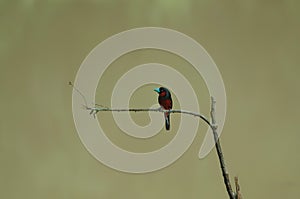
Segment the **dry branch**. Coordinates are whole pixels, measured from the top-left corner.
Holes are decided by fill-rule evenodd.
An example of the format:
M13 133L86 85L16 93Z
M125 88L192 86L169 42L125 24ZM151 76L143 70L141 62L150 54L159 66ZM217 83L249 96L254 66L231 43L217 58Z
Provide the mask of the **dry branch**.
M221 147L218 134L217 131L217 126L215 117L216 103L215 99L211 96L211 122L204 116L200 114L188 111L182 110L165 110L161 108L152 109L140 108L128 108L130 109L123 108L119 109L115 108L91 107L86 107L87 110L90 110L90 114L94 115L101 111L122 112L164 112L175 113L186 114L198 117L200 118L208 124L212 130L214 136L215 144L219 161L223 177L224 183L226 187L227 192L230 199L241 199L241 197L240 188L238 184L237 177L235 178L236 188L236 194L233 190L231 185L230 180L229 174L226 168L224 157Z
M70 85L82 96L85 101L85 108L90 111L90 115L91 113L94 117L98 112L102 111L121 112L164 112L175 113L186 114L198 117L200 118L208 124L212 130L215 142L216 149L221 169L225 186L229 197L231 199L242 199L240 188L237 177L235 177L235 180L236 192L234 192L231 185L230 180L229 174L226 168L224 156L222 151L220 142L219 137L217 131L217 125L215 115L216 107L216 103L215 99L211 96L211 122L204 116L200 114L191 112L190 111L180 110L165 110L161 108L152 109L140 108L135 108L137 109L132 108L126 109L127 108L121 109L114 108L100 107L88 107L87 104L86 100L83 94L70 82L69 81L69 85Z
M218 135L217 130L217 126L215 116L216 102L214 98L212 96L211 99L211 116L212 124L211 124L215 142L215 144L219 160L220 165L222 172L223 177L225 186L230 199L236 199L236 195L232 189L232 187L230 181L229 175L226 168L224 157Z
M211 125L209 121L204 117L206 116L200 115L202 114L194 113L189 111L181 110L174 110L176 109L170 110L165 110L161 108L152 109L140 108L136 108L122 109L108 108L90 107L86 107L86 109L91 111L90 114L94 115L101 111L121 112L162 112L177 113L186 114L201 118L203 120L211 127Z

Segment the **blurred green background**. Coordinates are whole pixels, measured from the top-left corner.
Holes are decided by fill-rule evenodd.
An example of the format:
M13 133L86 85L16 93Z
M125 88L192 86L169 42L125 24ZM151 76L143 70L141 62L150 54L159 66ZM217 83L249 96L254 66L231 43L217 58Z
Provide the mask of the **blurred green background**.
M154 26L174 29L190 36L203 45L219 67L226 87L228 102L227 118L221 140L227 164L231 177L239 176L244 198L297 198L300 194L300 174L299 141L300 137L298 123L300 112L298 103L300 99L299 87L300 59L300 2L295 0L268 0L184 1L159 0L147 1L134 0L130 1L74 1L0 0L0 89L1 93L0 138L0 198L113 198L227 198L216 155L214 149L205 159L199 160L197 156L206 128L202 122L198 135L192 146L180 159L170 166L157 172L137 175L119 172L102 165L89 154L79 139L73 122L71 106L71 96L72 90L67 84L69 80L74 81L77 70L88 53L100 42L112 35L135 27ZM109 105L110 92L117 77L125 71L138 64L152 62L159 62L170 65L182 71L204 93L197 93L203 113L207 115L209 110L209 100L206 88L201 78L196 76L188 64L174 55L149 50L126 55L112 65L98 86L97 101L105 105ZM138 151L152 150L170 140L173 135L160 133L154 140L148 142L132 139L123 135L114 124L110 114L102 114L101 122L111 127L109 137L123 147ZM143 106L143 95L147 97L146 105L155 103L157 96L152 91L152 85L146 85L136 92L130 102L133 107ZM148 114L132 115L138 124L146 125L149 120ZM180 120L172 115L172 121Z

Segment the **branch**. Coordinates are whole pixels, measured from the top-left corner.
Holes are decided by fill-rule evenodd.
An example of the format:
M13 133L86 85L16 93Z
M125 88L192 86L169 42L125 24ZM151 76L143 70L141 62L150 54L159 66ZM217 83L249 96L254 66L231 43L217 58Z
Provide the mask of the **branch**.
M200 114L188 111L182 110L165 110L160 107L155 109L137 108L128 108L130 109L122 108L118 109L114 108L105 108L93 107L89 107L85 106L86 110L90 110L90 115L91 113L94 117L98 112L103 111L120 112L160 112L177 113L186 114L201 118L204 121L212 128L212 126L206 117Z
M125 108L121 109L102 107L101 108L95 107L88 107L87 104L86 100L83 94L70 82L69 81L69 85L71 85L83 98L85 102L85 109L90 110L90 114L94 116L94 118L96 114L101 111L122 112L162 112L177 113L186 114L198 117L204 121L209 125L212 130L214 137L215 144L220 165L224 181L225 186L230 199L242 199L240 188L237 177L235 177L235 180L236 192L233 191L230 181L229 174L226 168L224 157L218 135L217 130L217 125L215 115L216 103L215 99L211 96L211 122L204 116L200 114L191 112L190 111L180 110L165 110L160 107L160 108L153 109L139 108L131 108L127 109Z
M218 135L217 130L217 126L215 116L215 111L216 103L215 98L211 97L212 102L211 105L211 118L212 122L209 122L207 118L201 114L195 113L189 111L181 110L165 110L161 108L152 109L140 108L131 108L127 109L125 108L121 109L111 108L86 107L87 110L90 110L90 115L91 113L94 117L98 112L102 111L121 112L162 112L177 113L186 114L198 117L205 121L210 127L212 129L213 133L218 156L223 177L225 186L228 193L230 199L241 199L240 186L238 185L238 181L237 177L235 177L236 189L236 194L232 189L232 187L230 181L229 174L226 168L224 157Z
M232 189L232 187L230 181L229 174L226 168L224 157L218 135L217 130L217 126L215 116L215 112L216 102L214 98L212 96L211 98L211 118L212 122L211 124L213 132L215 143L216 148L219 160L220 165L222 172L223 177L225 186L230 199L240 199L241 197L237 196L240 194L239 191L240 188L237 183L237 179L236 182L236 189L238 190L236 194Z
M241 199L241 197L240 188L238 184L237 177L235 178L236 188L236 194L232 189L232 187L230 181L229 175L226 168L225 163L224 156L221 147L217 131L217 126L215 116L215 110L216 102L212 96L211 99L212 100L211 107L211 122L209 122L207 118L204 116L200 114L188 111L182 110L165 110L160 107L160 108L153 109L141 108L124 108L116 109L118 108L89 107L85 106L86 110L90 110L90 114L91 114L95 117L96 114L101 111L120 112L162 112L177 113L186 114L198 117L202 119L204 121L209 125L213 132L216 147L222 173L224 181L225 186L230 199Z

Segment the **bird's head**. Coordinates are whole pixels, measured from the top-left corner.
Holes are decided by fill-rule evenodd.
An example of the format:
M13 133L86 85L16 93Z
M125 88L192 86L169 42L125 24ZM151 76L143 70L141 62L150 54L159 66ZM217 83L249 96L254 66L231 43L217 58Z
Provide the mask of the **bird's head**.
M169 94L169 90L167 88L161 87L160 88L156 88L153 90L159 94L159 96L167 96L165 95Z

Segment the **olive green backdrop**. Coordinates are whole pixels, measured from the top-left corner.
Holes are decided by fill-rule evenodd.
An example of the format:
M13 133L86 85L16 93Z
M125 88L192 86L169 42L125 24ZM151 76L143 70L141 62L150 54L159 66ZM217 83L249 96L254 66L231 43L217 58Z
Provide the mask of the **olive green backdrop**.
M18 1L0 0L0 111L0 198L109 198L113 199L118 198L227 198L214 149L204 160L198 160L197 155L207 127L201 121L198 135L192 146L180 159L170 166L157 172L137 175L119 172L102 165L89 154L79 139L73 122L71 106L71 97L72 89L66 83L73 80L81 63L89 52L100 42L112 35L128 29L147 26L155 26L175 29L188 35L202 44L216 62L223 77L228 97L228 108L227 117L221 141L231 177L238 175L244 198L296 198L300 196L299 119L300 113L299 108L300 38L300 2L295 0L269 0L183 1L160 0L152 1L57 1L18 0ZM209 95L201 77L196 75L190 65L175 55L154 50L147 50L128 54L115 61L100 82L97 93L97 102L109 106L111 90L118 77L135 65L150 62L158 62L170 65L179 70L190 80L194 87L203 92L197 92L202 112L207 115L209 111ZM175 135L173 133L165 134L163 129L158 136L148 141L131 138L122 134L113 121L110 113L101 113L100 121L113 141L124 148L134 151L150 151L162 146ZM133 95L130 102L132 107L155 104L157 95L152 91L153 85L144 85ZM140 125L146 125L149 120L148 114L131 115ZM174 130L179 117L173 115ZM175 99L175 106L180 107Z

